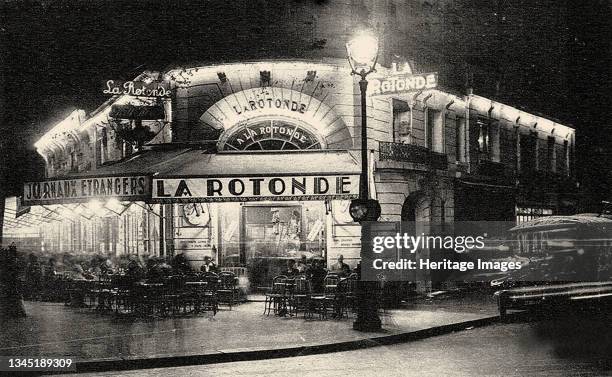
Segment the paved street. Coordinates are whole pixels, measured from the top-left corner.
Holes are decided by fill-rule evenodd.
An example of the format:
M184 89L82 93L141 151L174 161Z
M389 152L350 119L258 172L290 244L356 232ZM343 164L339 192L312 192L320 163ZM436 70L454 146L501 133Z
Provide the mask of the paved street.
M352 319L305 320L302 316L289 318L262 315L264 302L252 302L234 307L232 311L222 310L214 317L203 315L192 317L147 319L119 318L110 314L99 314L87 309L78 309L55 303L25 302L28 317L10 320L10 325L0 321L0 355L18 355L71 356L80 361L148 358L173 356L204 355L319 345L359 340L375 336L391 335L495 316L496 308L489 296L488 301L479 300L466 306L457 303L439 307L431 303L415 303L404 309L386 311L382 318L385 332L381 333L362 333L352 330Z
M581 315L577 316L565 316L534 322L524 322L494 325L408 343L362 350L301 357L174 368L155 369L140 371L105 373L104 376L118 375L155 377L170 376L353 376L492 376L612 376L612 359L609 353L612 348L612 329L610 325L612 317L600 315L594 316Z

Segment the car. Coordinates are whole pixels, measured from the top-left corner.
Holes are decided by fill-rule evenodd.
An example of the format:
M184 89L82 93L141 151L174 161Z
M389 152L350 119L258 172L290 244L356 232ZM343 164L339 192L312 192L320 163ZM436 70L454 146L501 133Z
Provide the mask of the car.
M528 309L538 306L553 309L557 306L565 306L574 304L581 305L587 302L591 303L604 304L612 303L612 281L605 282L552 283L497 291L494 293L498 306L501 320L507 319L508 310L515 309L521 310Z
M533 308L537 306L550 309L563 305L609 304L612 300L612 217L594 214L581 214L568 216L552 216L536 219L519 225L509 230L516 241L514 253L518 256L527 258L528 262L519 270L512 271L491 281L490 286L497 290L494 294L497 300L500 316L504 320L507 316L508 310Z

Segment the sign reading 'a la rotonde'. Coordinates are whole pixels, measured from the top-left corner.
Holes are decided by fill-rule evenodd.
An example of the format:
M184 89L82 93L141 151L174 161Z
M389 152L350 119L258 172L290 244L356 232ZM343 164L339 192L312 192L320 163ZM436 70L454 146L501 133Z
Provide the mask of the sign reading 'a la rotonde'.
M437 87L438 83L438 76L436 72L432 73L410 74L401 74L393 75L381 78L374 77L369 79L368 93L374 96L389 95L406 93L429 89L433 89Z
M153 179L152 201L173 201L180 200L217 201L275 200L319 200L325 198L342 198L347 199L357 197L358 191L359 175L348 174L350 175L331 175L260 177L245 177L195 178L165 178Z

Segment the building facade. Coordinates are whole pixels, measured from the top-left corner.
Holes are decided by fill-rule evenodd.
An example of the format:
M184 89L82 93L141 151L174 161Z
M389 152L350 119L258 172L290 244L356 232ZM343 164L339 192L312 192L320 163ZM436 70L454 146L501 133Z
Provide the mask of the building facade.
M359 88L345 60L326 59L310 61L272 60L182 68L160 73L144 72L131 83L159 83L157 92L112 93L113 84L108 83L109 100L89 115L78 109L46 133L35 145L46 164L46 181L26 183L22 202L30 211L18 217L5 211L5 235L12 234L18 240L19 227L38 228L41 250L56 253L128 254L168 256L184 253L197 268L205 256L212 256L220 266L247 268L260 274L251 277L252 285L264 285L267 278L282 269L286 260L307 256L333 261L342 254L349 265L356 266L360 253L360 227L348 214L349 201L358 195L361 114ZM462 95L436 88L395 95L367 96L370 192L381 203L383 221L416 221L434 223L474 220L524 221L535 216L574 213L574 129L547 119L471 93ZM375 75L382 77L397 73L397 64L390 68L380 67Z

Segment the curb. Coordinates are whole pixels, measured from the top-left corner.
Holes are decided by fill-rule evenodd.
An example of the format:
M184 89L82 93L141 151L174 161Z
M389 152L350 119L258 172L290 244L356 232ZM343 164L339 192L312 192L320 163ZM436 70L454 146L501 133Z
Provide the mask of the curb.
M390 335L377 336L358 340L309 346L301 346L276 349L232 352L211 354L163 357L144 359L90 361L77 362L76 371L55 373L56 374L121 371L200 365L223 363L241 361L250 361L321 354L363 349L414 341L464 330L470 327L481 327L499 322L499 316L491 316L484 318L428 328L414 331Z

